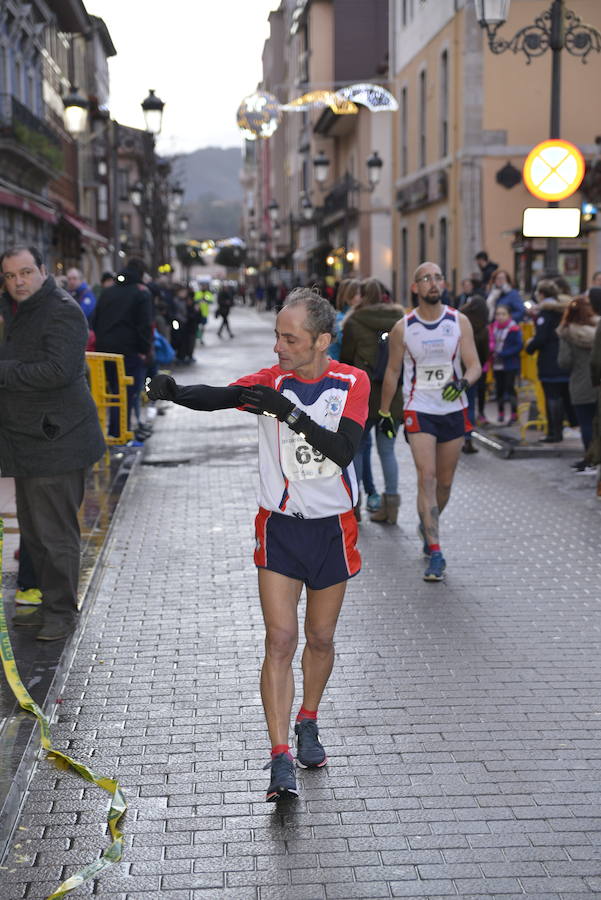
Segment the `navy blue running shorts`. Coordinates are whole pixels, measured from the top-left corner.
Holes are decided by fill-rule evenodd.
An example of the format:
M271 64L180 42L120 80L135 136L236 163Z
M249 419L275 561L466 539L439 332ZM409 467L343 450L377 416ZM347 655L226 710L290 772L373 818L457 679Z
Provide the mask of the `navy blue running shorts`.
M353 509L338 515L315 519L305 519L279 513L260 508L255 520L256 545L254 560L258 568L264 568L302 582L311 590L321 590L347 580L357 574L361 567L361 557L356 546L358 533L357 524Z
M404 427L406 440L410 434L425 433L433 435L438 443L448 442L464 436L473 430L468 417L467 408L442 415L433 414L408 410L404 411Z

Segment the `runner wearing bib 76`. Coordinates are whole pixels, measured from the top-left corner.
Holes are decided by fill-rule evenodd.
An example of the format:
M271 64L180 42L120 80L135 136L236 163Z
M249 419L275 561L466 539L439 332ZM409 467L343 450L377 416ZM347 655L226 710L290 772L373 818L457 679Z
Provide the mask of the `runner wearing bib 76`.
M436 582L443 580L446 563L439 543L439 518L449 499L454 475L466 431L471 429L467 414L466 389L478 380L481 370L470 322L462 313L441 303L445 281L438 265L425 261L416 270L411 288L418 295L418 307L395 325L389 336L389 360L382 387L382 402L378 426L386 434L394 436L394 423L390 414L390 404L403 369L404 422L406 437L411 449L418 476L418 496L419 532L423 542L423 553L429 560L423 580Z
M306 643L302 657L303 699L294 727L297 740L296 762L303 767L321 767L328 761L317 730L317 710L334 663L334 634L348 579L358 573L362 561L356 547L357 527L353 509L359 497L353 464L367 416L370 387L366 372L330 359L327 352L332 338L335 314L330 303L312 290L300 288L291 292L277 317L275 350L279 364L243 377L228 387L178 386L170 376L160 375L150 381L148 397L168 399L193 409L208 411L235 407L259 415L259 510L255 522L256 541L254 559L258 569L259 591L266 631L265 654L261 675L261 695L271 743L271 777L266 799L271 801L298 794L289 740L290 717L294 694L292 663L298 641L298 604L303 586L307 595L305 622Z

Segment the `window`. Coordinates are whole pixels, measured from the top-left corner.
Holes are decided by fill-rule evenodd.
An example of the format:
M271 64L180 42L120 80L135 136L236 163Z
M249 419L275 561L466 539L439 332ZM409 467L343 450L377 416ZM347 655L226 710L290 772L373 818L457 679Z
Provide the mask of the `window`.
M97 217L98 221L108 221L109 216L108 197L108 187L105 183L98 185L97 196Z
M424 222L420 222L418 228L418 265L427 260L426 237L426 226Z
M445 49L441 55L440 88L440 149L441 157L445 157L448 153L449 147L448 136L449 94L449 68L448 51Z
M401 17L402 25L404 28L407 24L407 10L408 0L401 0Z
M407 137L408 129L407 125L408 119L408 104L407 87L403 87L401 93L400 127L401 129L400 139L401 155L401 175L405 177L408 173L408 150Z
M419 104L418 151L418 166L423 168L426 164L426 113L427 97L426 92L427 88L426 75L425 69L420 72L419 79Z
M448 225L446 217L441 217L439 221L439 265L443 274L447 275L448 263Z
M401 276L400 280L401 294L401 303L407 305L410 303L409 291L408 254L408 229L403 226L401 233Z

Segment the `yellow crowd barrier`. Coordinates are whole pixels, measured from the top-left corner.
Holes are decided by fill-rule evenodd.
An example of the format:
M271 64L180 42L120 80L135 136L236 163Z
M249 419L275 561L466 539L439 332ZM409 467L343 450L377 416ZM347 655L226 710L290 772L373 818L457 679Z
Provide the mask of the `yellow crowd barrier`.
M107 445L122 445L133 439L134 435L127 427L127 401L126 386L133 384L133 377L125 375L124 360L122 354L87 352L86 357L89 372L91 393L96 405L100 422ZM118 408L119 434L111 437L108 433L108 419L112 408ZM107 372L107 364L115 365L117 374L118 389L115 393L110 387Z
M521 357L521 373L517 391L519 400L518 407L518 415L520 422L520 434L523 441L527 428L534 428L545 431L547 427L546 408L543 388L538 376L537 362L538 352L530 355L522 348ZM523 322L521 326L524 348L535 332L535 322ZM536 412L532 416L533 406L537 407Z

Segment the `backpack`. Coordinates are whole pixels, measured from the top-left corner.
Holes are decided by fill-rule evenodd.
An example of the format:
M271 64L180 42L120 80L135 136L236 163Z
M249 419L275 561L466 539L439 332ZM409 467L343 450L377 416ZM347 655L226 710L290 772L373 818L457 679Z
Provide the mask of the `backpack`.
M378 337L378 341L374 363L371 370L371 380L376 383L382 383L388 363L389 353L389 331L381 331Z

